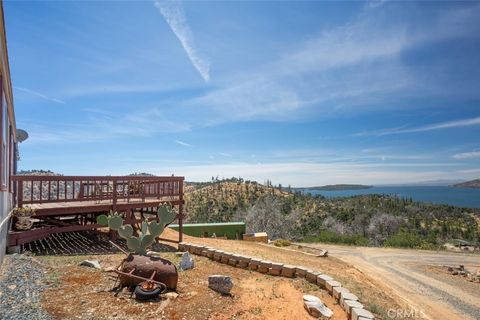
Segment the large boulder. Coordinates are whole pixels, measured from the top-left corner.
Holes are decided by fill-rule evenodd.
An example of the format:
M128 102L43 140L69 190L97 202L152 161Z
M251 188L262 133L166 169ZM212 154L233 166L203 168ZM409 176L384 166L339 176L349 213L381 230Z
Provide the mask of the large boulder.
M233 282L231 278L232 277L221 275L210 275L208 279L208 286L213 290L223 294L230 294L230 292L233 287Z

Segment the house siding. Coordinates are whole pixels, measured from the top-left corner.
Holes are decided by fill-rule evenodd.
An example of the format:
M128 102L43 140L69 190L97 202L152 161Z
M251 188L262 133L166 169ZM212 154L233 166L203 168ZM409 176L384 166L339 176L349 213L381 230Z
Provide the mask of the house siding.
M8 232L10 225L10 221L6 221L8 215L14 206L14 200L11 188L10 178L16 169L16 128L14 112L12 88L8 58L3 6L3 2L0 1L0 224L0 267L3 261L6 249Z

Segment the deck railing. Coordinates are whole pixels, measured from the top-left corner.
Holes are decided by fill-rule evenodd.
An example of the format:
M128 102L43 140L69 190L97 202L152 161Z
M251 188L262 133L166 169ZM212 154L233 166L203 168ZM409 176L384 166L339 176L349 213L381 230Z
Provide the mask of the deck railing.
M134 199L140 199L153 198L167 200L183 200L183 187L184 177L130 176L49 176L27 175L17 175L12 177L12 181L15 198L19 207L28 204L36 204L56 202L95 201L111 201L113 205L120 201L128 202Z

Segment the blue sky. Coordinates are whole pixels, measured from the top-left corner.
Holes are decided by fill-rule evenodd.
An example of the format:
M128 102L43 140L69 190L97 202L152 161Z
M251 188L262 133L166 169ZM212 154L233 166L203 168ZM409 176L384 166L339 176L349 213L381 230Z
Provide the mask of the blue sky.
M20 169L49 169L63 174L82 175L118 175L141 171L164 175L185 175L187 180L207 180L214 176L224 177L239 176L260 181L305 186L339 183L391 184L440 179L474 179L480 176L480 2L287 2L177 2L153 1L131 2L6 1L4 5L17 125L29 132L30 138L21 145Z

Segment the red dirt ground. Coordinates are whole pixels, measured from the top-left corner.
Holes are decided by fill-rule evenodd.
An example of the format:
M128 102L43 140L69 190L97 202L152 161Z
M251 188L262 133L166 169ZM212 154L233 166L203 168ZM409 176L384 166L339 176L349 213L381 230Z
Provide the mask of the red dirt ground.
M303 308L302 295L308 293L320 297L334 312L334 320L346 319L346 315L327 293L303 280L274 277L217 263L203 257L194 257L196 265L194 269L179 273L178 297L170 300L166 298L156 302L139 302L131 298L128 293L120 293L118 297L108 291L113 285L109 273L90 268L77 266L79 261L89 258L99 260L103 267L113 267L121 261L123 255L106 255L104 256L47 257L39 258L49 270L49 279L53 287L44 292L42 306L57 319L195 319L201 320L208 319L312 319ZM232 291L232 296L223 296L208 288L207 279L210 274L221 274L231 276L235 285ZM173 261L179 259L170 252L162 255Z

